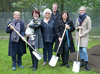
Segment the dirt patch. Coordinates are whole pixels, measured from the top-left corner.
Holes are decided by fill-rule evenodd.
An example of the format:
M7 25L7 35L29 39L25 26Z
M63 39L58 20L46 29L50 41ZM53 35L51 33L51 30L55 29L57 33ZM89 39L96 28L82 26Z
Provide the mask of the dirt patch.
M100 73L100 45L95 45L97 46L94 46L90 49L88 51L89 65L91 70L96 71L98 73ZM77 55L76 51L75 53L70 54L69 61L71 62L76 61L76 53ZM81 70L86 70L82 68L81 68ZM79 60L80 62L80 59Z

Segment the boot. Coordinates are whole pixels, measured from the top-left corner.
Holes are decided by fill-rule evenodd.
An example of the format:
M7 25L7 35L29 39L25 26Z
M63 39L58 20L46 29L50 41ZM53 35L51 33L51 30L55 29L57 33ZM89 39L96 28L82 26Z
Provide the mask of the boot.
M90 70L90 68L88 64L88 61L85 61L85 68L88 70Z
M80 67L83 67L84 65L84 59L81 59Z

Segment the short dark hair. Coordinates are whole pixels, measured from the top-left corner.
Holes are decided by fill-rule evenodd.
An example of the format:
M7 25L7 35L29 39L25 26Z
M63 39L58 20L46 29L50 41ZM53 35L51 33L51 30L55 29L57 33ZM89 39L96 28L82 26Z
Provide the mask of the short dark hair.
M40 11L38 10L33 10L32 13L32 17L34 12L37 13L38 13L38 14L40 18Z
M65 10L61 13L61 17L62 19L62 15L65 13L66 13L68 17L66 18L69 19L69 13Z

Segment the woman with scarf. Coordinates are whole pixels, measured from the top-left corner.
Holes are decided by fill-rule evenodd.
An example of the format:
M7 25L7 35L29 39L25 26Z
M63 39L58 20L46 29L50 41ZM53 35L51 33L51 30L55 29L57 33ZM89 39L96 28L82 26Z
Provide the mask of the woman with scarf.
M9 50L8 55L12 57L12 64L13 68L11 69L16 70L16 67L18 64L18 67L23 68L25 68L21 65L22 63L22 58L20 57L24 56L22 55L26 53L26 48L24 40L23 42L24 38L25 32L25 27L23 22L21 21L20 20L21 13L19 11L15 11L13 14L13 20L9 22L7 26L6 31L8 33L10 33L9 44ZM15 31L12 29L15 28L23 37L23 38L19 37ZM10 26L9 28L8 26L11 22L12 24L11 28ZM17 63L17 65L15 64Z
M55 42L55 46L54 51L57 52L57 48L58 48L60 42L62 41L62 43L58 52L59 53L61 54L63 63L62 62L61 66L67 66L65 67L69 68L68 59L69 61L69 50L70 52L70 53L75 52L74 44L73 41L72 34L71 34L75 29L75 28L72 21L69 19L69 15L67 11L63 11L61 14L61 18L62 17L60 21L58 21L58 24L56 28L58 29L56 29L57 37L57 41ZM65 27L66 29L66 31L63 39L61 38L63 34Z
M85 65L85 68L88 70L90 70L88 63L88 56L87 49L89 37L89 33L91 29L91 20L89 16L88 16L86 12L86 8L83 6L82 5L79 9L79 17L76 22L76 31L77 29L76 38L76 45L78 42L79 36L80 38L80 44L79 48L80 46L79 50L81 63L80 66L81 67ZM79 33L80 30L80 35Z
M27 37L28 37L28 41L30 44L30 46L31 44L34 49L39 49L44 47L43 42L43 40L41 32L41 20L39 19L40 15L40 11L38 10L34 10L33 9L32 14L33 19L30 19L28 23L27 28L25 32ZM29 68L33 68L33 71L36 71L38 66L38 60L32 52L33 52L33 49L29 47L30 52L32 60L32 66ZM33 29L28 31L27 31L29 27L30 28ZM29 32L32 32L32 34L29 34Z

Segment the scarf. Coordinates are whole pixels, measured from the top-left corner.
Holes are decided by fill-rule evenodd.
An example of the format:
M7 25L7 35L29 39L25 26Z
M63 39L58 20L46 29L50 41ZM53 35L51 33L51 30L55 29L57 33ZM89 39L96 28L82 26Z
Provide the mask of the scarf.
M79 16L79 20L78 18L79 24L80 27L82 23L83 22L87 15L87 13L86 13L82 15L80 13Z
M16 21L14 18L12 21L12 25L20 34L20 20ZM18 43L19 39L20 38L14 30L13 29L11 36L11 41L14 42Z

